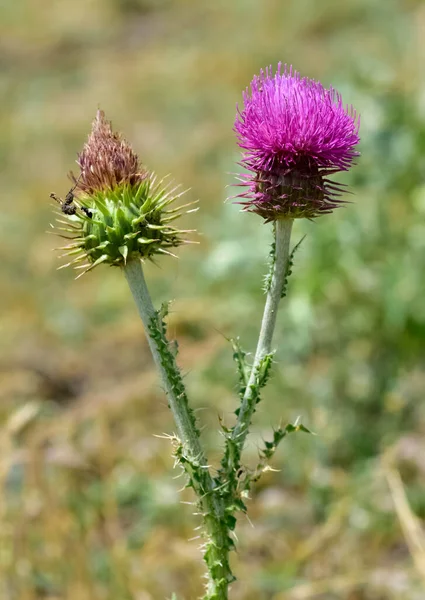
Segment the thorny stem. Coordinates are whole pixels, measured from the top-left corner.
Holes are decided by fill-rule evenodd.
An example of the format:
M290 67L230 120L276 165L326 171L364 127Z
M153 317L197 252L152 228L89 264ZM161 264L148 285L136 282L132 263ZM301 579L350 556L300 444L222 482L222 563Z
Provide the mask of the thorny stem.
M275 257L270 287L268 291L254 362L239 412L237 422L232 433L232 439L242 451L251 421L252 415L255 409L255 400L253 396L256 389L256 378L261 361L271 352L273 335L276 323L278 306L282 296L288 260L293 219L278 219L275 224Z
M157 345L149 333L149 330L152 320L155 319L157 314L152 302L145 280L141 262L137 260L132 260L124 267L124 272L135 302L147 335L147 339L156 367L159 372L177 428L177 432L180 439L186 446L187 450L193 458L202 463L207 464L199 438L192 424L192 419L187 408L181 404L170 381L168 374L163 365L161 356L158 349Z
M178 367L173 354L168 348L164 334L155 329L158 317L149 294L140 260L131 260L123 269L144 326L149 346L156 366L161 378L175 422L177 430L182 446L180 459L190 477L192 485L198 497L201 510L203 514L207 540L205 547L204 559L208 568L208 579L206 595L203 600L228 600L228 584L235 579L230 570L228 554L233 545L229 535L229 528L226 521L225 505L215 482L211 476L205 454L200 441L200 436L192 411L189 406Z

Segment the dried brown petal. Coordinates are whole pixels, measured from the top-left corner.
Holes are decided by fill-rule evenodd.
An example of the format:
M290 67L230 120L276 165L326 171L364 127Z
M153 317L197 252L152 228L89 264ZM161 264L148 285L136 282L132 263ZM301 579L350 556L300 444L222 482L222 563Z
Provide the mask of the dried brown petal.
M82 151L78 156L78 162L81 172L78 178L71 174L72 179L78 183L78 189L89 195L105 189L114 189L122 184L137 185L147 177L147 172L142 168L136 155L129 144L119 133L113 132L111 122L106 119L103 111L99 110L92 125L92 130Z

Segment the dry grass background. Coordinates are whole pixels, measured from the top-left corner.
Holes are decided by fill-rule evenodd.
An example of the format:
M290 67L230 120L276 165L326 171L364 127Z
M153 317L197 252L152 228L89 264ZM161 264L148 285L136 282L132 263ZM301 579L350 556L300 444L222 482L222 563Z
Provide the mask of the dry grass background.
M418 0L297 0L240 0L210 3L191 0L4 0L0 8L0 286L0 425L0 599L11 600L147 600L171 597L173 590L181 600L199 597L202 566L193 527L189 492L181 492L166 440L154 437L173 428L125 282L115 269L99 269L75 283L71 271L59 271L54 239L45 234L51 217L49 192L65 193L69 185L67 177L99 105L133 144L145 163L162 175L169 173L190 190L188 199L200 198L200 211L184 223L200 230L200 246L182 250L179 261L164 260L148 273L157 302L175 297L170 328L180 339L181 361L199 418L210 427L205 443L216 449L217 415L230 419L235 406L233 365L225 336L240 335L245 347L253 348L262 302L260 284L270 234L258 219L224 202L238 155L232 132L235 105L255 71L281 59L307 75L335 85L362 115L362 160L346 179L355 193L352 205L314 224L296 224L295 237L308 233L297 262L276 339L279 361L269 392L260 410L248 458L255 458L256 440L280 420L301 419L319 435L290 438L273 461L277 470L261 482L250 503L250 522L240 519L234 600L420 600L425 597L424 486L424 376L425 159L424 4Z

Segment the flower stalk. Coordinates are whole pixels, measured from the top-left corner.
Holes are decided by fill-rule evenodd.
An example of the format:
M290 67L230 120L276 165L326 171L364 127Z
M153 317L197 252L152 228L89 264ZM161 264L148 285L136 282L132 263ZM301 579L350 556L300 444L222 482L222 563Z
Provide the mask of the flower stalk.
M293 219L277 219L274 229L275 234L274 255L271 267L271 275L254 361L238 413L237 422L231 433L231 441L238 451L229 453L229 463L226 471L236 471L240 465L240 458L259 396L260 389L265 385L271 365L272 357L272 343L276 322L278 309L284 290L290 251L290 243Z
M229 536L229 519L218 482L213 479L210 473L206 457L200 441L200 435L193 412L189 405L181 374L175 359L175 353L170 349L163 321L163 313L155 310L146 284L141 261L134 260L127 263L123 270L140 315L155 364L161 378L176 425L178 438L175 450L175 455L189 477L189 485L193 487L199 501L199 508L203 516L206 539L204 557L208 570L207 590L203 600L228 600L228 584L234 580L229 563L229 553L233 546L233 542Z
M263 357L271 352L271 346L275 328L279 303L282 297L288 261L293 219L288 218L284 219L278 219L275 224L275 255L273 263L273 272L268 292L259 336L253 368L255 368Z
M185 448L191 460L198 462L205 465L206 461L200 444L199 435L193 414L188 405L183 389L179 389L176 380L176 375L170 371L170 366L165 363L163 351L162 353L151 329L158 318L158 314L153 305L146 283L141 262L137 260L132 260L125 266L123 270L135 302L146 333L148 342L155 365L159 373L168 399L169 405L174 417L179 438L185 444ZM171 368L177 371L176 366L171 363Z

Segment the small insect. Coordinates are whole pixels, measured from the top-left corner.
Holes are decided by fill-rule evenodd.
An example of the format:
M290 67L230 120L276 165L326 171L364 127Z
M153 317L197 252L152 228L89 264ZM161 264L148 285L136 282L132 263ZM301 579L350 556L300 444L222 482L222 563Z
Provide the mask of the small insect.
M78 207L74 203L75 196L74 191L78 184L81 174L76 181L74 186L70 189L66 195L64 200L52 192L49 196L53 199L59 204L63 213L67 215L75 215L77 211ZM80 209L88 218L92 218L92 212L87 208L81 205Z

